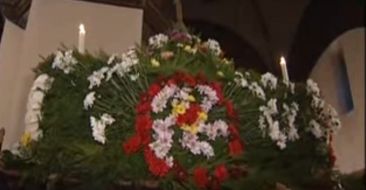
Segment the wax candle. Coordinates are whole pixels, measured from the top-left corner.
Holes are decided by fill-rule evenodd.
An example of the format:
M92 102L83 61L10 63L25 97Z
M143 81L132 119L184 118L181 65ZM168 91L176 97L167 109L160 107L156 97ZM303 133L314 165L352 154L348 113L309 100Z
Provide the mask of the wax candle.
M85 28L83 24L80 24L79 27L79 34L78 49L80 53L84 53L85 51L85 40L86 32Z
M289 78L287 70L286 61L284 57L282 56L281 55L280 62L281 69L283 80L286 82L290 81L289 80Z

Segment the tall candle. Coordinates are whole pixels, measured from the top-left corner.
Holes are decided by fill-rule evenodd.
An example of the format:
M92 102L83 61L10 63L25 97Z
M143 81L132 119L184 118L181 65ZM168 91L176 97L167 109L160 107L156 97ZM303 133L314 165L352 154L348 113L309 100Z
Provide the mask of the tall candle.
M289 81L289 78L287 70L286 61L284 57L282 55L280 59L280 63L283 79L286 83L287 82Z
M85 28L83 24L80 24L79 27L79 34L78 45L78 49L80 53L84 53L85 51L85 38L86 32Z

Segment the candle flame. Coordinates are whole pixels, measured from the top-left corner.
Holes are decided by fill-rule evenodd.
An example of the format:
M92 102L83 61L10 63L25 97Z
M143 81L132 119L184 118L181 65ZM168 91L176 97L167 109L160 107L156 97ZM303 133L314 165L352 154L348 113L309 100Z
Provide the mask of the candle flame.
M286 65L286 61L284 57L282 55L280 59L280 64L282 65Z
M84 24L80 24L79 27L79 32L85 34L86 33Z

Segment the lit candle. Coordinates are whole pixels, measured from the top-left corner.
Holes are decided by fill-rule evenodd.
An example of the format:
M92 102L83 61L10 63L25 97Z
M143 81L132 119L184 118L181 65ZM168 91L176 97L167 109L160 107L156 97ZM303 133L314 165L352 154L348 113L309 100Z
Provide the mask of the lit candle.
M287 70L286 61L284 57L282 55L280 59L280 63L283 79L286 83L287 82L289 81L289 78Z
M79 27L79 34L78 49L80 53L84 53L85 51L85 37L86 33L85 28L83 24L80 24Z

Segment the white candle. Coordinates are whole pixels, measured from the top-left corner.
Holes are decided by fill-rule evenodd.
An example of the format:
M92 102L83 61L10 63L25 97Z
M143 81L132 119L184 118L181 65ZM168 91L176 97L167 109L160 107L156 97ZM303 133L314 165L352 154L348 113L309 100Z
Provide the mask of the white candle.
M79 34L78 45L78 49L80 53L84 53L85 51L85 38L86 32L85 28L83 24L80 24L79 27Z
M283 79L286 83L287 82L289 81L289 78L287 70L286 61L284 57L282 55L280 59L280 63Z

